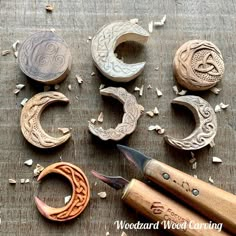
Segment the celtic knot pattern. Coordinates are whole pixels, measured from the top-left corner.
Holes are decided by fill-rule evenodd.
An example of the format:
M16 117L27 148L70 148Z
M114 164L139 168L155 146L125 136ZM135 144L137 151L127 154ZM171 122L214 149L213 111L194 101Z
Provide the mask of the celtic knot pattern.
M110 96L114 98L119 100L123 105L124 103L124 114L122 119L122 123L118 124L116 128L114 129L112 128L105 130L101 127L97 127L89 121L89 131L103 140L113 140L117 141L122 139L123 138L127 135L133 133L137 125L137 122L141 114L144 109L142 106L137 103L136 99L133 95L129 93L123 88L108 87L104 89L100 90L101 95Z

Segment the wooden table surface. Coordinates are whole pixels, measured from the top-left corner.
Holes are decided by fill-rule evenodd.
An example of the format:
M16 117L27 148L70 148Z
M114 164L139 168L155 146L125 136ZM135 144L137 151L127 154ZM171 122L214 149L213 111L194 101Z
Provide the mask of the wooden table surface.
M140 118L136 131L120 143L128 145L141 151L150 156L192 175L196 175L206 182L211 175L215 185L232 193L236 192L235 136L236 128L236 86L235 72L236 46L236 1L159 0L126 0L108 1L79 0L73 1L65 0L51 1L56 7L52 13L45 12L45 6L49 1L29 0L22 1L10 0L0 0L0 51L9 49L16 40L22 41L32 33L46 29L55 28L58 35L64 38L70 47L73 59L72 70L69 76L60 86L59 91L65 94L70 100L70 104L66 106L57 104L46 109L42 116L42 127L52 135L61 135L57 129L59 127L72 127L72 137L65 145L49 151L43 151L35 148L26 141L21 133L19 121L22 107L20 103L24 97L29 98L44 89L40 86L31 83L21 71L13 54L0 57L0 113L0 220L0 235L92 235L103 236L108 232L112 235L121 235L122 231L115 228L114 221L121 220L128 222L149 222L120 201L121 193L96 180L89 171L93 169L108 175L120 175L128 179L135 177L143 181L142 175L119 154L114 143L100 141L88 132L87 121L98 116L99 112L104 111L104 128L115 127L122 117L123 109L119 102L111 98L102 98L99 93L99 84L123 86L137 97L138 102L148 110L158 107L160 114L152 118L144 115ZM158 124L165 128L166 133L178 137L186 137L194 128L194 120L191 112L181 107L172 107L169 102L176 97L171 87L176 84L173 78L172 61L177 48L189 39L205 39L213 42L219 47L224 57L226 71L222 82L217 86L223 89L218 96L209 91L194 94L199 95L208 101L213 107L221 102L230 104L227 110L217 113L218 125L218 132L215 139L216 146L213 148L207 147L195 152L198 166L196 170L192 170L189 162L190 152L179 151L165 143L162 136L147 130L149 125ZM116 20L127 20L138 17L140 25L147 29L150 20L159 21L165 13L168 19L163 27L155 28L147 44L143 46L133 43L125 43L117 49L118 57L123 57L125 62L134 62L143 61L147 62L144 72L135 80L127 84L119 84L108 81L96 70L91 59L90 44L87 40L89 36L93 36L100 27ZM88 177L91 187L91 200L85 211L75 220L64 223L50 222L40 215L34 204L33 196L37 195L49 205L57 207L64 205L64 197L71 194L70 185L62 178L55 176L47 178L39 184L33 176L33 169L37 163L46 166L61 160L70 162L82 168ZM168 235L160 230L123 230L129 235ZM17 83L22 83L27 86L16 96L13 91ZM144 85L144 93L141 98L133 91L135 86ZM163 97L157 98L155 89L146 89L149 84L160 89L163 93ZM212 164L211 159L214 155L222 158L223 163L219 165ZM77 73L85 80L80 87L75 78ZM107 191L107 199L100 199L97 193L103 191ZM19 184L20 178L30 178L30 184ZM24 161L32 158L34 162L32 167L25 166ZM8 183L9 177L18 180L14 187ZM70 83L73 91L67 90ZM91 72L95 72L96 76L91 76Z

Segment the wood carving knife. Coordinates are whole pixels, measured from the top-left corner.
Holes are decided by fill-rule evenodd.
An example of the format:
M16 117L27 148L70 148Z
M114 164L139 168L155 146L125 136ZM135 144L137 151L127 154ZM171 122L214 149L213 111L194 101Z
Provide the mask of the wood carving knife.
M145 177L160 186L174 195L210 219L218 223L223 223L223 227L229 231L236 235L236 196L232 194L189 175L168 165L156 160L146 156L138 151L129 147L121 145L117 145L118 149L123 153L126 158L142 171Z
M158 228L161 227L171 232L175 235L182 236L203 236L230 235L222 231L214 228L209 227L208 229L200 228L193 228L197 225L208 225L212 223L211 221L209 222L204 218L193 211L164 195L153 189L149 186L142 182L136 179L132 179L130 182L122 177L120 176L106 176L99 173L95 171L91 171L93 175L116 190L123 189L122 200L128 205L157 224L156 229L160 229Z

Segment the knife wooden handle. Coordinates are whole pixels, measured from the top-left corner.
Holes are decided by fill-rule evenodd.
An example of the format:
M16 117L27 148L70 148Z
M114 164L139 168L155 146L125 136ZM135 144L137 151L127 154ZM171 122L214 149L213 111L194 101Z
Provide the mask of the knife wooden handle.
M196 225L209 225L209 222L201 216L182 205L160 193L156 191L147 185L133 178L130 183L125 187L123 197L122 195L122 200L127 204L150 219L157 224L159 223L158 227L156 226L157 231L159 227L169 231L175 235L184 236L216 236L218 235L223 236L228 234L220 230L220 226L218 229L211 227L208 229L196 229ZM167 226L169 223L172 224L173 228ZM179 225L179 230L173 227ZM212 224L211 220L210 224Z
M146 165L144 169L144 173L147 178L162 187L176 196L185 202L204 215L218 223L223 223L223 227L224 227L235 235L236 233L236 196L230 193L209 184L203 181L193 177L185 173L163 163L156 160L150 160Z

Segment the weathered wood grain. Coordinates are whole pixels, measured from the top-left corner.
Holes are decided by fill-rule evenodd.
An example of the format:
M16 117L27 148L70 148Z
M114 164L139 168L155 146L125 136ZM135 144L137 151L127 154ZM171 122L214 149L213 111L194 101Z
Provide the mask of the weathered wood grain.
M158 107L160 114L153 119L145 115L141 117L134 133L122 142L174 167L191 174L197 174L200 179L207 181L210 175L214 179L215 185L233 193L236 192L235 156L236 150L235 140L236 120L235 64L236 46L234 40L236 36L235 14L236 8L236 1L209 1L163 0L159 1L143 0L94 1L90 0L67 1L63 0L49 2L56 4L53 13L47 13L44 8L48 1L30 1L0 0L0 50L6 50L18 39L22 41L28 36L43 29L55 28L58 35L66 41L70 48L73 59L72 70L68 77L61 85L59 91L65 94L70 100L70 106L50 106L42 116L42 127L49 133L55 136L58 127L72 127L72 137L68 142L55 150L45 151L36 149L25 140L21 133L20 126L21 100L25 97L29 98L38 92L43 92L43 88L30 82L18 67L17 61L12 54L0 58L0 113L0 191L0 216L1 220L0 231L1 235L90 235L104 236L109 230L110 235L121 235L122 230L117 230L113 221L122 220L129 222L146 221L120 201L120 194L99 182L95 185L96 180L89 172L93 169L108 175L121 175L128 179L135 177L142 180L141 175L123 159L112 142L105 143L92 136L88 131L87 122L92 117L96 118L102 110L104 114L103 128L113 127L121 121L123 113L121 104L114 99L102 98L99 93L99 87L101 83L111 86L123 86L132 93L135 86L145 85L144 94L141 98L136 93L137 101L148 110ZM181 108L172 109L170 103L175 96L171 88L175 83L172 70L172 63L176 50L185 42L192 39L204 39L215 43L220 49L224 58L225 68L224 78L217 86L224 88L218 96L208 91L188 94L200 95L213 106L222 102L231 104L227 110L217 114L218 130L215 140L216 146L212 148L205 148L195 153L198 163L198 170L192 170L189 163L190 153L177 150L164 143L163 137L147 130L149 125L158 123L173 137L185 137L194 129L193 117L188 110ZM116 20L126 20L139 17L140 25L146 29L150 20L159 20L167 13L167 21L163 27L155 28L145 46L131 43L120 45L116 52L128 63L146 61L145 70L138 78L127 84L116 84L104 78L95 68L92 61L88 36L93 36L101 26ZM91 187L91 200L87 208L76 220L60 224L48 221L41 216L34 205L33 196L37 195L49 205L58 207L63 205L64 196L70 194L70 188L65 181L57 177L49 178L39 185L33 177L33 167L28 167L23 164L25 160L32 158L34 162L46 166L59 161L61 156L62 160L78 165L88 177ZM137 231L125 230L128 235L168 235L158 230ZM27 86L16 96L13 93L16 83L23 83ZM158 99L154 90L146 90L149 84L160 89L164 94ZM219 165L212 165L211 156L220 156L224 162ZM30 178L31 184L19 184L19 178ZM16 178L18 182L15 187L8 184L8 178ZM84 79L84 83L79 86L75 78L76 73ZM96 194L101 191L107 191L107 199L102 199ZM67 88L70 83L72 87L72 92ZM96 72L96 76L91 76L92 71Z

